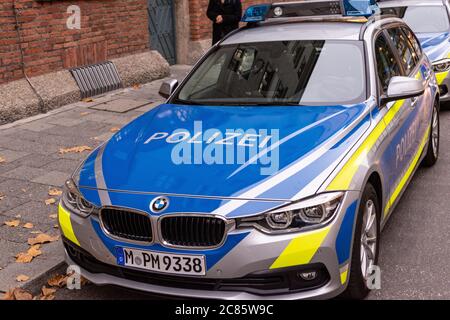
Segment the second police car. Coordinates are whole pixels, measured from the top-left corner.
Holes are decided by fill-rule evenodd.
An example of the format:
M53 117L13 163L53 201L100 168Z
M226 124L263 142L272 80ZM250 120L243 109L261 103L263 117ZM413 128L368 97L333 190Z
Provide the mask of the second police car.
M209 51L180 85L174 80L164 83L160 91L169 100L130 123L90 155L68 181L59 208L59 219L68 263L78 265L86 278L97 284L112 284L146 291L179 296L227 299L278 299L329 298L342 294L351 298L363 298L370 292L370 281L378 261L380 245L380 232L419 165L431 166L437 161L439 152L439 93L432 67L411 30L402 20L394 17L370 16L376 8L371 1L353 1L318 1L254 6L246 10L244 18L248 25L228 36Z
M404 1L406 0L390 0L379 3L380 7L383 13L388 14L393 14L403 19L409 26L416 35L424 51L432 62L440 89L441 102L450 100L450 5L448 0L428 0L424 1L412 0Z

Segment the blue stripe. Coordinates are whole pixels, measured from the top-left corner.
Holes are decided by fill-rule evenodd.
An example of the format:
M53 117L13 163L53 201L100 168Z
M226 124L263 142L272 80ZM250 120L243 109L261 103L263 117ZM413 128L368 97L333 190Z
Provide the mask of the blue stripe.
M336 239L336 252L338 257L338 261L339 265L347 261L350 257L351 248L352 244L353 228L355 221L355 215L356 211L357 201L355 201L348 207Z

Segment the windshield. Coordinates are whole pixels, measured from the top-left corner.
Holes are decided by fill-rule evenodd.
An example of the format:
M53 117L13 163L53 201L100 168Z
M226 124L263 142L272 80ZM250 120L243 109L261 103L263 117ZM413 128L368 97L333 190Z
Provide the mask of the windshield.
M415 33L437 33L448 32L450 28L449 19L446 8L443 6L411 6L409 7L384 8L382 13L391 13L396 15L403 19Z
M220 47L208 56L187 81L172 103L182 103L217 105L332 105L358 103L364 100L366 95L365 86L365 70L364 55L361 42L355 41L305 41L282 41L229 45Z

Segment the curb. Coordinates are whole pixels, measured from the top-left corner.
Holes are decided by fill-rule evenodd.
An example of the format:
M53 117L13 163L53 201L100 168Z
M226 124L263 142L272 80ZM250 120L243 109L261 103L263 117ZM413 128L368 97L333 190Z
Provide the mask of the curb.
M65 274L67 267L65 261L61 261L46 271L29 280L20 287L26 290L31 293L35 296L39 294L41 291L42 286L46 285L48 279L57 274Z
M61 239L59 241L43 245L41 251L42 249L43 255L36 257L31 263L11 263L1 270L0 275L0 292L6 292L10 289L19 287L22 288L33 288L46 277L47 277L60 267L64 265L64 253ZM22 283L16 281L16 277L21 274L28 275L30 279Z

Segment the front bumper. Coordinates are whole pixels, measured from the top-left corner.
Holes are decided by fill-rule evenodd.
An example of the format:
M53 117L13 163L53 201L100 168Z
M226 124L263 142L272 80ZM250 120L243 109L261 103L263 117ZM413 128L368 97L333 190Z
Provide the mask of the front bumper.
M354 219L360 192L347 192L336 216L333 221L322 229L301 233L281 235L267 235L257 230L252 229L241 231L239 235L245 232L245 236L232 246L225 244L216 250L204 250L200 252L208 258L214 256L214 263L210 263L205 277L183 277L158 274L117 266L113 248L117 246L128 247L130 243L122 242L109 238L98 229L98 221L93 217L87 219L71 214L60 205L59 219L66 246L66 259L69 264L75 264L80 267L82 275L95 284L110 284L155 293L185 297L225 299L328 299L338 295L345 290L348 279ZM300 271L319 270L320 279L313 284L295 279ZM79 259L72 251L71 247L83 252L87 259ZM174 249L165 248L159 245L157 249L173 252ZM191 253L192 251L177 250L181 253ZM156 250L155 246L141 249ZM228 238L235 236L230 234Z

